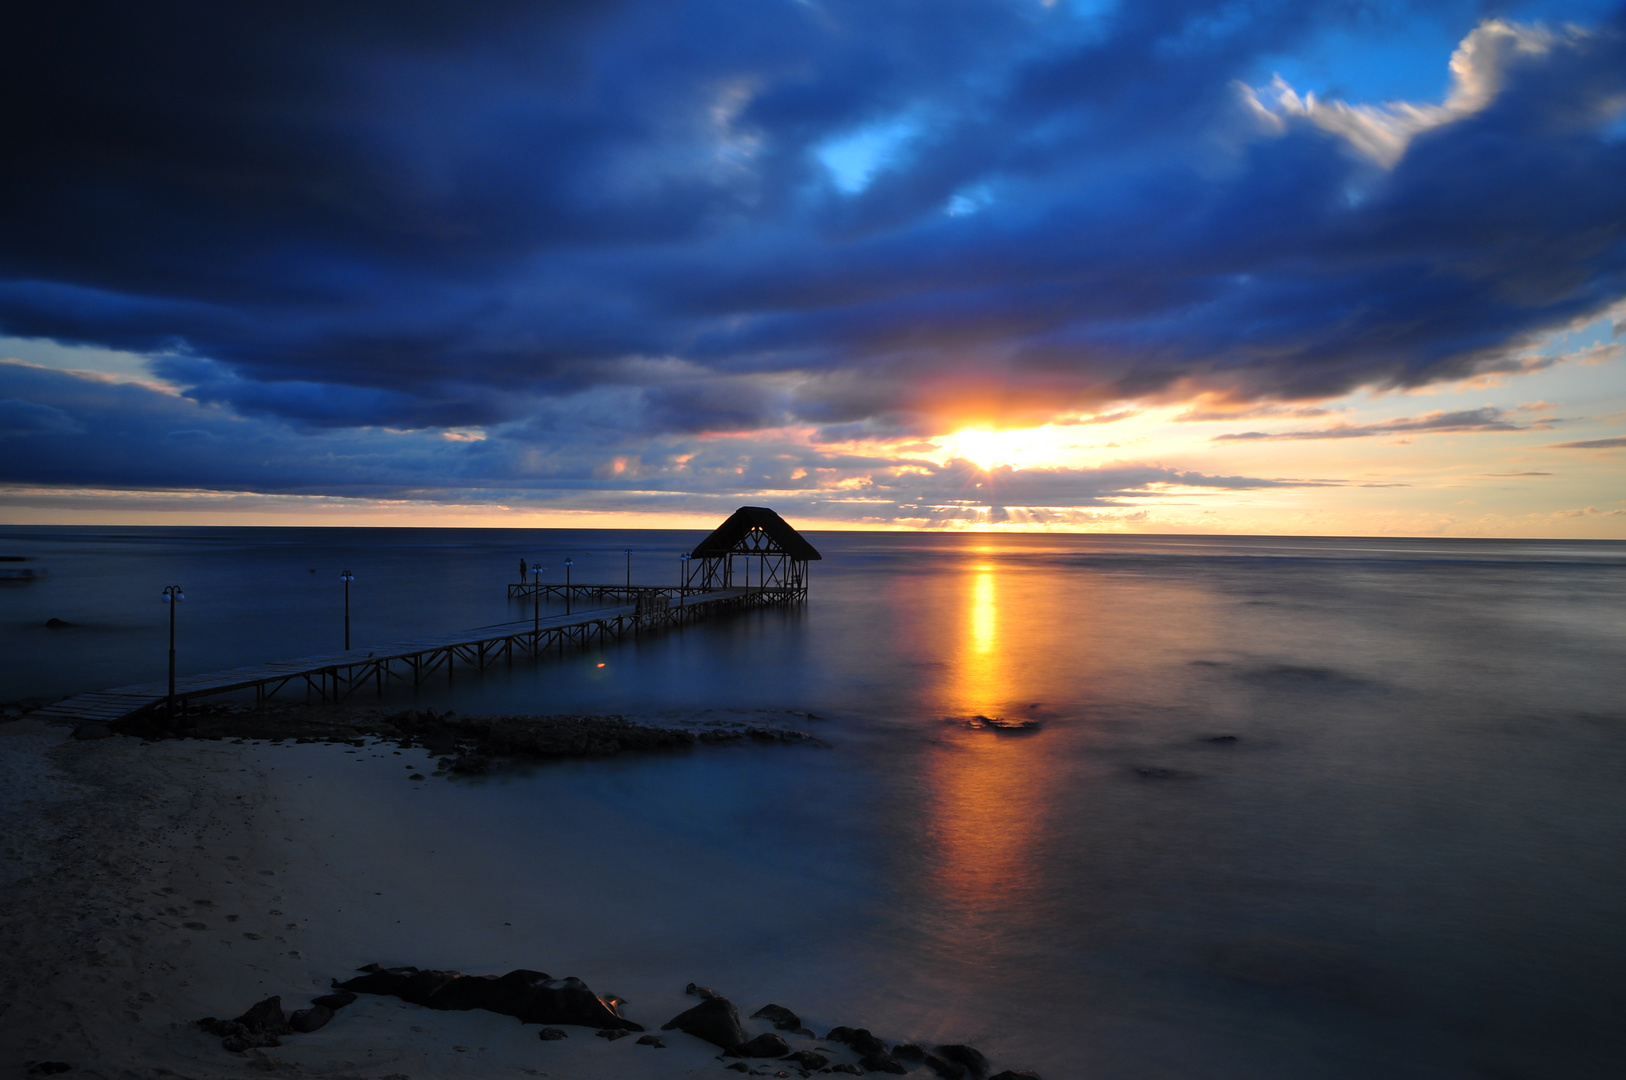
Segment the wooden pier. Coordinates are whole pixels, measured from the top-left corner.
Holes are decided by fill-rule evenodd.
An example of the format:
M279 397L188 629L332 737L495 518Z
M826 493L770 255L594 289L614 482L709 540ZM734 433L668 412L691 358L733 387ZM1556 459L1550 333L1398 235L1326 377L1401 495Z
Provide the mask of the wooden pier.
M727 612L801 602L808 596L808 562L822 557L773 510L743 506L685 558L685 581L679 586L524 583L508 585L509 599L564 599L567 614L506 622L445 635L176 678L173 696L178 707L199 698L252 691L258 704L293 686L324 702L337 703L369 690L381 697L387 687L418 687L443 670L449 682L460 669L476 673L497 662L512 664L516 656L536 661L549 653L677 627ZM57 722L111 722L162 705L170 699L168 682L152 682L75 696L34 711L31 716ZM609 599L623 603L570 613L576 601L603 603ZM743 586L734 585L736 560L744 561ZM756 586L750 586L752 560L756 560Z
M737 588L692 592L676 604L646 598L638 603L505 623L449 634L177 678L177 704L223 694L252 691L260 704L292 686L323 702L339 703L368 690L381 697L386 688L405 686L416 688L441 671L452 682L460 670L475 674L498 662L511 664L516 658L536 660L550 653L686 625L721 613L780 603L770 590ZM75 696L34 711L32 717L58 722L111 722L166 703L168 683L159 681ZM597 586L574 586L588 592Z

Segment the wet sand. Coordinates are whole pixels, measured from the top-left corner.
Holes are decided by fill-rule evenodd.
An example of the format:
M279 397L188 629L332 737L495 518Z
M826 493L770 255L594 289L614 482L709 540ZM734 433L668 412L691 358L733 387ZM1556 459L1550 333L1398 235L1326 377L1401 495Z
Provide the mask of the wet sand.
M424 942L423 957L374 955L390 924L412 919L383 895L351 897L367 873L346 874L345 859L367 860L339 835L324 849L299 824L311 806L294 804L286 774L296 754L386 756L390 767L429 770L436 762L424 752L371 741L365 749L186 739L145 742L130 736L75 740L67 730L24 719L0 725L0 833L4 835L4 899L0 914L0 1060L6 1075L26 1075L41 1062L65 1062L73 1075L113 1077L286 1075L336 1077L552 1076L574 1078L728 1076L716 1048L681 1033L666 1033L664 1049L593 1037L591 1029L572 1027L566 1040L541 1042L537 1026L487 1012L440 1012L365 994L318 1032L287 1037L283 1046L233 1054L195 1024L203 1016L232 1017L274 993L290 1012L369 961L430 965L457 945ZM696 1000L684 997L677 973L647 972L628 1014L652 1030ZM605 985L594 971L556 971L543 956L522 964L583 978L602 996L626 987ZM756 1061L758 1073L773 1076L779 1067ZM748 1022L748 1034L772 1028ZM757 1005L741 1001L743 1016Z

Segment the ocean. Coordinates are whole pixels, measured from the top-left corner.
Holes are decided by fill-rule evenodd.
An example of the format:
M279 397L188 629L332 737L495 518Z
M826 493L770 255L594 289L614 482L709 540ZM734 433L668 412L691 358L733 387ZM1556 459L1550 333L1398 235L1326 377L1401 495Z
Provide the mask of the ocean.
M383 704L486 713L614 713L652 718L794 709L829 747L741 746L550 765L408 786L393 761L316 745L279 748L284 797L307 812L287 842L345 860L328 882L286 902L305 911L373 890L413 913L357 945L384 961L495 972L505 964L577 975L629 998L639 1020L639 1001L697 980L745 1004L790 1005L814 1026L863 1025L890 1039L971 1041L1001 1064L1057 1077L1614 1077L1626 1066L1626 542L808 533L822 552L805 606L756 612L392 695ZM0 702L59 696L164 677L168 626L160 589L181 584L176 647L182 674L341 648L346 569L355 646L531 617L530 604L505 598L521 557L544 564L549 581L624 581L671 584L699 532L525 530L4 527L0 528L0 555L25 556L40 580L0 584ZM999 732L976 718L1036 721L1025 733Z

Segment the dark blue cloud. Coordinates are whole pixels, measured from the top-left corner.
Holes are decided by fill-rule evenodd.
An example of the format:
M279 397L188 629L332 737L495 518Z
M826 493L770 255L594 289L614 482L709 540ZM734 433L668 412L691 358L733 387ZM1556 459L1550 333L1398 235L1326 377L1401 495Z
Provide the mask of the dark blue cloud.
M1626 81L1626 8L1587 16L1588 32L1497 59L1489 104L1422 131L1389 169L1306 115L1261 118L1237 89L1273 57L1407 25L1408 5L1151 0L1112 6L998 2L470 3L35 5L8 14L0 49L0 332L159 354L158 370L200 403L313 431L509 425L490 445L451 444L436 466L453 485L462 461L485 461L499 441L604 445L805 423L835 431L926 432L962 420L1036 420L1133 398L1208 391L1236 402L1313 401L1363 386L1409 387L1501 368L1533 337L1626 297L1626 140L1616 134ZM842 146L870 148L846 180L826 166ZM1433 4L1431 17L1472 29L1478 8Z

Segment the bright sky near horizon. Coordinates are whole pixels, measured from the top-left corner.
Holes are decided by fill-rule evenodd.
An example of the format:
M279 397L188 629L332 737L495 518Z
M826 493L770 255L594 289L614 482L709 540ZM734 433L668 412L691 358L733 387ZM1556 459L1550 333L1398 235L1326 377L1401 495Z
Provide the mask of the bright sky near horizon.
M185 1L146 11L55 4L8 16L0 44L0 148L0 522L710 526L739 504L767 504L806 528L1036 529L1626 538L1626 4L1555 0L1509 4L1052 0L517 3L285 4L261 12Z

